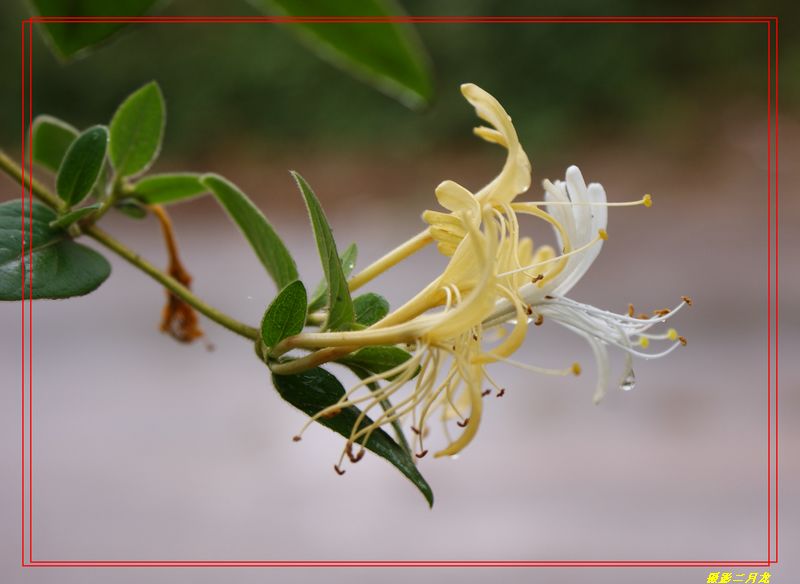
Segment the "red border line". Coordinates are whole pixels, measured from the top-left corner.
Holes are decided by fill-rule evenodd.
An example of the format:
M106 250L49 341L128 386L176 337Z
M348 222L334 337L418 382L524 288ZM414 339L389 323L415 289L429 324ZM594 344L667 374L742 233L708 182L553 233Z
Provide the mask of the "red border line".
M22 494L21 542L22 567L767 567L778 561L778 16L387 16L387 17L289 17L290 16L234 17L34 17L21 21L21 110L22 110ZM767 560L748 561L552 560L552 561L162 561L95 560L33 560L32 516L32 250L30 229L28 230L28 261L25 266L25 161L27 156L27 176L32 177L32 23L462 23L526 24L526 23L707 24L708 23L767 23L768 51L767 159L768 158L768 475L767 475ZM775 557L772 560L772 67L774 66L774 100L775 100ZM26 563L25 537L25 273L28 270L28 563ZM32 225L32 185L28 189L28 219ZM772 24L775 26L774 65L773 65ZM27 135L26 139L26 81L27 81ZM26 53L26 24L27 26L27 54Z

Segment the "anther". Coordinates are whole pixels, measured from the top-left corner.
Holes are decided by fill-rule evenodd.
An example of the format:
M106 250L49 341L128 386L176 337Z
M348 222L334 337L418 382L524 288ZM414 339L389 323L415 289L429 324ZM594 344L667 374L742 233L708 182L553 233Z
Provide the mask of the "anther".
M629 303L628 306L628 315L629 317L633 317L635 312L634 305L631 303Z
M485 397L491 394L491 389L487 389L483 391L481 395L483 397Z
M328 419L332 418L341 413L341 408L337 408L325 414L320 415L321 418Z
M579 363L577 362L576 362L572 364L571 369L572 373L576 376L580 375L582 371L582 369Z
M531 281L532 283L536 283L544 279L544 275L540 273L541 274L537 274Z
M428 453L428 450L426 449L418 453L414 453L416 457L421 459L422 458Z
M499 392L496 395L496 397L503 397L505 394L505 388L501 388Z
M533 314L533 309L531 305L527 305L525 310L527 315L529 316Z
M462 428L466 427L468 424L470 420L470 418L466 418L462 421L457 421L457 425Z
M686 303L688 306L692 306L693 304L691 297L687 296L681 296L682 301Z
M650 194L645 194L642 201L645 207L649 208L653 205L652 197Z
M542 324L544 319L542 314L538 314L534 323L535 326L541 326Z
M473 334L472 337L474 341L478 341L478 337L477 334Z
M654 310L653 313L655 315L660 316L662 317L668 315L670 312L670 310L665 308L666 309Z
M678 336L678 339L682 346L686 346L687 344L687 339L683 336Z
M337 465L334 465L334 469L339 476L344 475L346 471L342 469Z
M420 435L420 431L419 429L412 425L410 428L416 435Z
M292 437L292 439L294 442L298 442L302 440L302 438L300 435L296 435Z
M649 315L645 313L641 313L635 318L642 320L648 320L651 318L650 315Z
M600 239L604 241L608 240L608 234L606 230L602 228L598 230L598 235Z

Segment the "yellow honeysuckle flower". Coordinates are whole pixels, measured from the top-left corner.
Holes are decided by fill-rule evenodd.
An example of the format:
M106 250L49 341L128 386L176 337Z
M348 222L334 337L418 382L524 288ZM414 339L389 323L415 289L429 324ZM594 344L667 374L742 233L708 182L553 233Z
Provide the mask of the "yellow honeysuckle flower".
M632 357L654 358L667 354L686 341L673 328L659 335L648 332L691 302L687 298L673 310L656 310L653 316L634 316L632 306L627 315L614 314L564 297L595 260L607 238L607 207L652 204L650 194L632 202L608 203L602 185L586 184L577 166L568 167L564 181L544 181L544 200L520 202L515 199L530 188L531 166L508 114L492 95L470 83L460 89L479 117L492 126L475 128L477 136L506 148L508 155L498 176L475 194L450 179L434 189L438 203L449 212L426 210L422 216L428 228L384 256L348 282L352 291L434 241L448 262L442 273L410 300L367 329L357 331L302 333L284 341L272 351L276 357L294 348L318 351L298 360L273 366L273 370L295 371L304 366L314 366L364 346L398 344L411 350L411 359L393 369L367 378L352 387L338 403L320 412L305 424L349 406L360 406L363 416L356 423L341 456L356 462L364 452L353 454L353 444L365 444L375 428L410 417L420 457L425 455L424 441L432 414L438 411L449 443L434 456L454 456L474 438L482 417L485 380L502 396L504 392L486 372L486 365L500 361L539 373L554 375L580 374L582 368L576 363L561 369L541 368L509 359L529 333L529 324L539 325L548 318L587 339L595 355L598 371L595 400L602 398L610 381L609 345L625 351L626 360L620 387L629 390L634 384ZM520 235L518 215L534 216L553 226L559 251L548 245L535 247L531 239ZM396 402L360 429L364 416L391 398ZM662 352L645 352L653 341L672 341ZM449 423L454 420L462 430L458 437L450 438ZM375 392L368 385L383 383Z

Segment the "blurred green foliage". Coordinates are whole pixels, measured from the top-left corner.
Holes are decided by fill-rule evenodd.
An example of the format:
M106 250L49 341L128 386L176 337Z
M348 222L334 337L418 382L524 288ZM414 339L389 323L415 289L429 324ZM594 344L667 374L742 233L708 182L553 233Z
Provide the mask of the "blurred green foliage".
M51 113L82 128L109 117L115 104L136 87L154 78L162 85L169 108L166 154L203 155L226 143L255 143L366 147L378 143L387 148L461 141L475 118L457 90L459 84L470 80L496 95L512 114L528 148L553 149L580 136L616 136L639 124L671 125L673 119L697 120L728 105L765 103L766 99L767 29L761 24L421 24L416 27L432 58L437 92L433 106L423 113L413 112L347 76L300 47L284 27L267 24L186 25L152 24L131 27L101 51L69 65L59 64L38 38L34 38L34 113ZM631 0L612 0L574 5L570 13L556 6L548 8L551 14L634 14L646 9L652 14L690 14L701 9L690 3L649 3L646 7ZM19 60L12 59L2 64L5 82L0 111L5 146L19 140ZM785 33L781 47L781 108L791 112L797 102L799 78L787 73L798 67L799 43ZM4 55L19 55L19 21L27 15L21 2L14 0L0 4L0 43ZM174 1L162 14L258 14L247 2ZM547 13L525 1L496 2L469 0L452 7L462 14L482 15ZM753 4L738 0L717 5L720 14L752 14ZM406 0L403 7L411 14L432 14L434 7L421 0ZM789 13L789 2L762 6L769 14Z

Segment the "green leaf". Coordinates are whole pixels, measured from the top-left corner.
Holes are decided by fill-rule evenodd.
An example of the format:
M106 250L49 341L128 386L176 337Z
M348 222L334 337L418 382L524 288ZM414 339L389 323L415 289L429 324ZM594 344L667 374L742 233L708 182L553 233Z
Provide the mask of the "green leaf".
M54 172L58 171L65 154L69 147L78 136L80 132L67 123L54 117L46 115L40 115L34 119L32 127L32 153L33 161Z
M61 23L49 22L37 24L36 28L42 28L45 37L52 50L60 57L65 59L74 57L83 52L106 40L126 25L122 23L91 22L87 23ZM30 0L35 12L42 16L143 16L157 1L155 0Z
M336 404L345 393L343 386L333 375L321 368L315 368L296 375L284 376L273 374L273 383L281 397L295 407L311 416L329 406ZM413 459L385 432L379 428L373 432L365 447L390 462L418 488L431 506L433 505L433 494L431 488L417 469ZM319 418L317 422L348 438L361 412L358 408L351 406L331 417ZM366 416L359 428L367 427L373 421Z
M115 203L114 208L118 211L129 217L137 220L145 218L147 215L147 210L135 197L125 197Z
M23 212L22 200L15 200L0 204L0 300L22 300L23 269L25 273L25 297L34 299L49 298L65 298L87 294L95 289L110 275L111 266L105 258L93 250L70 240L65 231L49 226L57 217L54 211L35 201L32 208L25 207L25 250L22 258L22 233L21 224Z
M260 210L232 183L223 177L215 174L206 174L201 177L201 183L213 193L219 202L244 234L254 251L277 285L278 289L282 289L299 278L296 265L285 245Z
M373 373L382 373L390 370L404 363L411 358L411 354L404 350L394 346L368 346L360 349L337 361L348 366L363 369Z
M94 212L102 206L99 202L79 209L74 210L50 222L49 226L52 228L59 228L63 229L74 223L84 217Z
M304 328L307 312L307 297L306 290L301 281L297 280L284 287L267 309L261 323L261 337L266 346L271 348L287 337L300 333Z
M310 217L324 273L328 286L328 319L325 328L333 330L346 330L354 323L354 310L347 282L331 230L318 199L304 179L297 173L293 171L291 173L297 183L304 198Z
M118 176L125 177L138 174L146 170L158 156L163 135L165 120L165 106L163 96L157 83L153 81L145 85L130 95L117 109L110 123L110 159Z
M377 322L386 316L389 311L389 304L387 300L379 294L373 293L368 293L357 297L353 300L353 304L355 313L355 322L364 326L369 326Z
M108 144L108 131L106 127L98 125L90 128L83 132L69 147L59 168L56 180L56 189L59 196L70 206L77 205L89 194L96 182L104 162Z
M414 31L410 26L397 23L339 23L293 23L286 26L320 56L411 107L418 107L429 103L433 92L428 60ZM289 16L345 16L383 17L398 14L397 6L389 0L250 0L255 6L267 12L274 10Z
M357 245L353 243L340 255L340 261L345 278L349 277L355 266L357 255ZM323 307L327 299L328 291L327 281L323 278L318 285L309 302L309 312L317 310Z
M177 173L175 174L157 174L148 176L138 181L133 187L133 194L147 204L164 204L173 203L203 194L209 191L200 181L200 175L189 173Z

